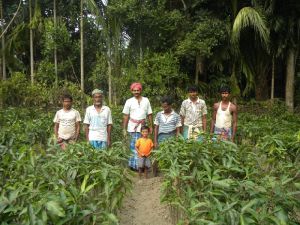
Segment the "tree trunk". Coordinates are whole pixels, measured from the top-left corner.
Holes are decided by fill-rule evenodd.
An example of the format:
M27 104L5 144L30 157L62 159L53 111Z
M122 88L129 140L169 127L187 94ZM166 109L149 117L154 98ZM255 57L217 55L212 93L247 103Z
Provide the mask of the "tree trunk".
M269 96L268 95L268 83L267 76L264 74L260 74L262 75L256 76L255 87L255 99L258 101L262 101L267 100Z
M33 30L31 26L32 14L32 6L31 1L33 0L29 0L29 11L30 27L30 64L31 80L32 85L34 82L34 65L33 48Z
M295 72L295 65L296 53L295 49L291 48L288 51L287 59L286 72L286 78L285 97L285 101L287 108L290 112L293 112L294 108L294 90Z
M272 73L271 88L271 100L275 99L274 98L274 92L275 86L274 88L275 74L275 56L273 56L272 59Z
M83 0L81 0L80 5L80 57L81 79L81 88L82 96L84 93L84 47L83 24Z
M195 76L195 84L197 85L199 82L199 75L203 75L204 71L204 58L198 55L196 57L196 61Z
M142 36L141 25L139 25L139 54L140 62L142 62L143 58L143 51L142 40Z
M109 105L113 104L112 103L112 63L110 57L108 60L108 87L109 97L108 95Z
M57 88L58 84L58 76L57 59L57 50L56 43L56 39L55 37L54 50L54 59L55 75L55 85ZM55 34L56 34L57 23L56 10L56 0L53 0L53 18L54 22Z
M5 35L3 34L2 35L1 41L2 45L2 50L1 67L1 78L4 80L6 80L7 76L6 75L6 63L5 46ZM1 17L1 21L3 18L3 2L4 1L0 0L0 4L1 10L0 8ZM2 33L3 33L4 29L3 30L4 25L2 24L1 34Z

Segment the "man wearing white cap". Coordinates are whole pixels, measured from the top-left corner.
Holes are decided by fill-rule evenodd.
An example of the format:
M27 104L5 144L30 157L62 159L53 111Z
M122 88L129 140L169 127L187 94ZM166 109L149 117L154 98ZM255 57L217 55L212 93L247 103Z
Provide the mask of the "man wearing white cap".
M92 93L93 101L94 105L87 107L84 120L86 138L93 147L97 149L103 149L107 147L110 147L111 143L111 138L112 120L111 111L109 107L103 105L103 91L98 89L94 89Z

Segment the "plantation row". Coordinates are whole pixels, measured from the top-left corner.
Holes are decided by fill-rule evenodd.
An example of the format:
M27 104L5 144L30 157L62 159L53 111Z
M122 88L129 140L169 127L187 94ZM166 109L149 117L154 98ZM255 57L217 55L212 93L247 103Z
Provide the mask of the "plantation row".
M0 193L0 224L96 224L118 224L116 213L120 206L125 193L131 189L131 183L129 171L126 167L128 154L127 149L120 143L115 143L110 150L97 152L84 142L69 146L68 151L62 151L50 137L53 130L52 118L54 113L43 113L39 111L14 108L1 111L0 116Z
M173 209L174 222L181 224L294 224L300 224L300 164L299 160L300 146L300 117L286 113L284 109L278 106L268 109L247 107L240 111L253 111L252 113L240 112L237 137L238 146L229 142L211 142L208 135L204 143L170 140L161 145L154 153L152 157L158 160L160 169L164 174L163 194L162 200L172 205ZM117 211L126 192L131 189L130 174L127 168L127 160L130 153L123 144L116 142L110 150L97 152L84 142L69 146L68 151L62 151L51 138L53 131L52 119L55 113L36 110L10 108L0 111L0 215L1 224L118 224ZM122 130L120 126L122 117L121 110L113 110L115 120L112 140L119 140Z
M258 115L243 113L239 116L239 146L229 142L222 142L218 143L207 140L204 144L193 142L188 142L171 140L161 145L159 150L155 152L155 157L159 162L160 168L164 171L165 177L162 200L172 205L174 220L180 224L210 224L235 225L242 224L287 225L300 224L300 118L286 113L278 108L273 108L270 113Z

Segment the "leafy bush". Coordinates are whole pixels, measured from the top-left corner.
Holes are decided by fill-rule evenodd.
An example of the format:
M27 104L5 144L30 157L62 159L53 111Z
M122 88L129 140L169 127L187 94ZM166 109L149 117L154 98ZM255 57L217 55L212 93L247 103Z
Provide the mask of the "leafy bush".
M243 224L299 224L299 219L296 215L300 210L299 194L300 190L300 179L299 175L300 161L300 151L299 132L300 118L277 109L267 113L258 115L243 113L239 115L240 143L239 147L230 142L215 142L207 141L202 143L180 140L170 140L162 144L159 149L154 152L154 156L158 161L161 169L165 175L162 200L172 205L179 213L179 224L224 224L228 225Z
M1 193L0 200L0 221L4 224L117 224L116 212L120 205L125 194L131 186L130 175L125 165L127 161L128 154L121 143L115 143L111 150L103 151L95 151L89 145L81 144L69 145L67 151L62 151L57 145L50 145L47 150L33 146L29 148L24 147L15 152L4 146L0 146L0 155L1 161L0 170L1 184L0 189Z
M61 100L60 98L63 93L68 93L72 95L74 100L74 106L79 107L88 102L89 97L84 94L82 100L82 94L79 86L71 82L64 81L60 83L58 87L53 86L48 87L45 83L37 83L32 84L27 79L24 74L20 73L14 73L10 79L0 81L0 105L5 106L15 106L30 107L35 106L43 108L47 108L50 106L56 106L60 104Z

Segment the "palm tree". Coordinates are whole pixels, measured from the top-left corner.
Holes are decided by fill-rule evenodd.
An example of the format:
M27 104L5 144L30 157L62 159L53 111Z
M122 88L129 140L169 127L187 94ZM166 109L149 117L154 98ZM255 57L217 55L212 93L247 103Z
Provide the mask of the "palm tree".
M3 26L4 28L3 20L4 16L3 15L3 4L2 0L0 0L0 12L1 26L1 30L2 38L1 36L2 51L2 55L1 64L0 62L1 66L2 66L0 71L2 76L0 77L4 80L6 80L6 65L5 48L5 36L3 32L4 32Z
M30 29L30 66L31 82L33 85L34 81L34 64L33 47L33 30L31 22L32 24L32 0L29 0L29 13Z
M265 16L259 11L252 7L245 7L240 10L235 18L233 25L232 32L232 40L233 46L238 54L241 56L242 71L246 75L248 82L244 92L249 90L253 85L255 89L255 95L257 100L262 100L266 99L268 94L267 89L268 85L267 78L269 67L268 49L269 43L269 32L266 21ZM248 35L244 38L243 34Z
M58 75L57 60L57 50L56 43L55 41L54 48L54 59L55 75L55 84L57 88L58 85ZM56 31L57 25L56 9L56 0L53 0L53 15L54 27Z
M84 92L84 43L83 28L84 30L83 21L83 1L85 0L81 0L80 3L80 58L81 78L81 87L82 95Z

